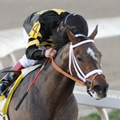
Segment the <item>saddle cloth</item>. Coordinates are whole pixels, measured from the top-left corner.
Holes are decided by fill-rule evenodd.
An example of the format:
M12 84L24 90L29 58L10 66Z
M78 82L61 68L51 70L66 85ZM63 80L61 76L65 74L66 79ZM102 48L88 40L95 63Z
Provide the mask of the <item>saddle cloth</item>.
M41 64L33 66L31 66L21 70L21 75L18 77L13 86L10 90L9 94L7 98L5 98L2 96L0 96L0 120L8 120L8 116L7 115L9 104L11 100L13 94L16 89L23 78L32 71L41 66Z

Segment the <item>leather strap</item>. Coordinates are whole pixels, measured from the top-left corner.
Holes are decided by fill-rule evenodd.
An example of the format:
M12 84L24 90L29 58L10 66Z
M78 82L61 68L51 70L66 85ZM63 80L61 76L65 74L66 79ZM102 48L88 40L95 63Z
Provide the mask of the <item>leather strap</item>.
M78 79L77 79L74 77L70 75L64 71L59 67L56 65L53 59L54 58L51 58L53 67L60 73L64 75L72 80L81 84L82 85L86 85L86 83Z

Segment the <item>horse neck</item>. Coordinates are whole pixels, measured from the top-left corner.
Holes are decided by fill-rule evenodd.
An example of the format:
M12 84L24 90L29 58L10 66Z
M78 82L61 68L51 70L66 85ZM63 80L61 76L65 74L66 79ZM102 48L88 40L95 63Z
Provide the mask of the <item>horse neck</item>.
M49 87L50 85L50 80L52 84L52 85L53 88L50 89L54 91L54 95L58 96L59 97L65 95L63 96L69 97L71 95L74 88L75 82L71 80L57 71L52 67L50 67L50 69L48 73L49 77L50 75L48 82ZM60 68L66 72L69 72L68 65L69 67L69 42L60 52L57 56L55 60L55 62ZM56 91L56 95L55 93Z

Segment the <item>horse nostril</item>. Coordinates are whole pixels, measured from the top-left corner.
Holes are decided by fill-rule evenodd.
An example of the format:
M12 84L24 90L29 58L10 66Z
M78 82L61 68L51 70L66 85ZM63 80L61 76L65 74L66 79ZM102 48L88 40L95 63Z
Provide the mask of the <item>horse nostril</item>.
M94 87L93 85L93 90L97 92L100 92L101 90L100 86L99 85L95 85Z

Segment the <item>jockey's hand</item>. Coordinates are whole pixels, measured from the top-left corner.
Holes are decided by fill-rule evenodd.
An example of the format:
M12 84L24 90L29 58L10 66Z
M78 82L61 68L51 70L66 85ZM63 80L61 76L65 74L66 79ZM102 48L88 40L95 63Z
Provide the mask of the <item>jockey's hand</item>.
M48 58L55 57L57 52L58 51L53 48L48 48L50 49L46 49L45 53L45 57Z

